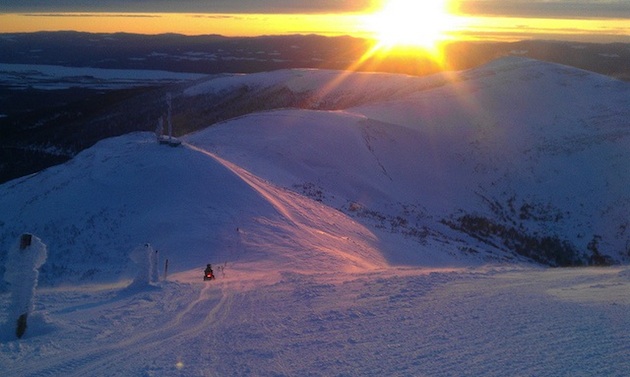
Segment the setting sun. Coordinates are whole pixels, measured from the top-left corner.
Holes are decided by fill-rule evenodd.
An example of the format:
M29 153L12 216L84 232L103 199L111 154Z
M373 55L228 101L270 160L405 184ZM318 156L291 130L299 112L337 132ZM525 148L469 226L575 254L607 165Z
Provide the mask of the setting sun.
M372 31L382 47L412 46L428 49L434 49L439 42L447 38L447 32L453 28L455 17L450 14L448 10L449 0L418 1L414 0L388 0L373 14L368 18L368 26Z

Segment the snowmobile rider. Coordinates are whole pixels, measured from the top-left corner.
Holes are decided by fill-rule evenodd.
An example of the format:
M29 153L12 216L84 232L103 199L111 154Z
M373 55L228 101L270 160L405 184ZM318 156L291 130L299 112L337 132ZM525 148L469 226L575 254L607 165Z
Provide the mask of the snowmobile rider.
M209 276L214 276L211 264L207 264L207 266L205 270L204 269L204 273L206 276L211 275Z

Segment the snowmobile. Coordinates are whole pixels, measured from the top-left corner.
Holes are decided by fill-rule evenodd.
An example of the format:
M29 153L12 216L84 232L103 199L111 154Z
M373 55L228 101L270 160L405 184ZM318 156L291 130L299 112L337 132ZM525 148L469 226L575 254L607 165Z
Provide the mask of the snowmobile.
M204 274L204 281L210 280L214 280L215 278L215 277L212 272L209 272Z
M215 279L215 277L213 273L213 271L210 264L209 263L204 271L204 281L213 280Z

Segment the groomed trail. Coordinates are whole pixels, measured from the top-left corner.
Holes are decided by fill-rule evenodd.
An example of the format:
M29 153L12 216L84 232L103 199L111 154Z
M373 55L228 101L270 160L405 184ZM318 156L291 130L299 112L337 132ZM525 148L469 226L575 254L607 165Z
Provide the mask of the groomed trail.
M322 270L363 271L386 267L386 262L378 250L360 237L348 237L350 231L370 233L351 220L341 219L341 213L324 206L312 200L275 186L265 181L244 169L208 151L185 142L185 147L208 156L229 170L261 196L265 202L273 206L284 221L276 226L293 228L283 233L301 235L293 239L298 244L303 240L308 240L308 244L299 245L298 251L278 253L274 256L276 260L289 257L290 261L284 263L285 268L289 262L292 269L301 270L303 266L318 263ZM345 249L338 246L350 243L355 247ZM344 222L344 227L337 227L336 222ZM270 247L270 251L276 248Z
M0 348L0 363L6 376L102 376L123 375L148 376L238 376L353 375L501 376L512 375L565 376L586 375L624 376L629 367L630 274L621 268L557 270L504 267L459 270L385 269L368 273L331 273L261 272L257 265L228 265L215 281L202 282L199 270L180 273L146 291L130 291L124 286L93 286L46 289L39 294L39 311L47 313L50 332L15 342L3 342Z

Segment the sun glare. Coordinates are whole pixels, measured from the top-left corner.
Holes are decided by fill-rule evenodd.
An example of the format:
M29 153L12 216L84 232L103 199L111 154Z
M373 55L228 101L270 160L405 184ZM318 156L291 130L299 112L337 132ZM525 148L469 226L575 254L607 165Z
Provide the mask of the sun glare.
M454 18L449 12L449 0L386 0L381 7L368 17L368 26L382 47L387 48L406 46L413 47L420 47L432 51L442 40L447 39L447 32L453 28Z

